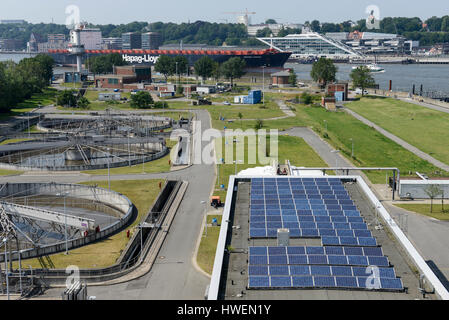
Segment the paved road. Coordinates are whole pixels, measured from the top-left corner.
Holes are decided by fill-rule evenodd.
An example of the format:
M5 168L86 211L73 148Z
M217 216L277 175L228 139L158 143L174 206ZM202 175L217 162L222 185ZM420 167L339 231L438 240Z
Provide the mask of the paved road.
M449 290L449 261L449 242L447 241L449 232L449 221L441 221L423 216L392 205L391 201L384 201L383 204L396 222L401 228L418 251L423 257L438 276L438 269L445 276L439 277L445 287Z
M115 175L111 176L111 180L130 180L168 178L178 178L189 181L189 186L162 247L157 260L148 274L136 280L123 284L99 287L89 287L89 295L95 296L99 299L114 299L118 300L129 299L203 299L205 291L210 279L196 269L192 263L196 245L201 229L205 208L201 201L208 200L213 186L215 173L213 165L198 164L182 170L167 173L149 174ZM58 182L75 183L83 181L102 180L107 180L107 176L93 176L74 174L68 174L46 175L30 173L22 176L6 177L0 177L0 183L9 182L46 182L53 181ZM210 127L210 117L208 111L196 110L197 117L201 122L203 131ZM57 297L61 295L62 289L53 289L48 291L47 297Z
M380 133L403 147L416 155L422 159L427 161L431 163L435 166L445 171L449 171L449 165L446 164L434 158L428 154L422 151L410 144L393 134L389 132L367 119L355 112L347 108L344 108L345 111L350 114L357 119L367 125L372 127Z

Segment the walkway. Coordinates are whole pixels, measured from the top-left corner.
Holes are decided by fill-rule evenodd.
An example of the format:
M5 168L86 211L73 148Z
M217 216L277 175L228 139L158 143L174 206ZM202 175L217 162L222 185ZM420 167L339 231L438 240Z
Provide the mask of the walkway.
M400 145L404 148L413 153L422 159L429 162L435 166L445 171L449 172L449 165L446 164L434 158L428 154L422 151L393 134L389 132L367 119L355 112L347 108L344 108L345 112L346 112L363 123L373 128L386 137Z

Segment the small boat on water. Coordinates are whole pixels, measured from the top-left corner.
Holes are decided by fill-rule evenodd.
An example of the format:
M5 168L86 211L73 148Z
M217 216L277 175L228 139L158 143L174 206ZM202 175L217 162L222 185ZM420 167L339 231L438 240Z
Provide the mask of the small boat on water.
M373 64L369 64L364 66L366 67L373 73L381 73L385 72L385 69L379 66L375 63ZM356 66L351 69L356 69L360 66Z

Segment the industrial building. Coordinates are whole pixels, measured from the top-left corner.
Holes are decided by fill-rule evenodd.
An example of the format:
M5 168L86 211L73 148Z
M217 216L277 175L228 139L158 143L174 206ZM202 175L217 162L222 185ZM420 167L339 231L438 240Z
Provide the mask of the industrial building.
M132 89L137 88L137 83L147 83L151 82L151 66L143 65L133 65L129 66L115 66L113 74L107 75L99 75L95 77L95 86L98 88L121 89L127 88L128 89Z
M332 299L371 300L424 299L422 293L427 292L425 299L445 298L448 294L446 289L405 235L360 176L326 176L322 175L301 177L291 171L289 176L257 176L240 174L230 178L211 281L207 296L208 300L271 300Z
M317 57L340 58L355 58L360 57L360 53L357 52L350 47L341 42L317 33L296 34L291 34L284 37L273 37L257 38L262 42L267 45L282 52L292 52L291 57L300 59L302 58Z
M284 70L271 74L272 81L272 85L274 86L281 87L290 86L289 81L290 77L290 73L289 70Z
M79 36L80 38L80 44L83 45L86 50L101 50L102 48L102 34L100 29L94 28L83 28L80 32ZM71 29L70 36L71 43L75 43L75 31Z

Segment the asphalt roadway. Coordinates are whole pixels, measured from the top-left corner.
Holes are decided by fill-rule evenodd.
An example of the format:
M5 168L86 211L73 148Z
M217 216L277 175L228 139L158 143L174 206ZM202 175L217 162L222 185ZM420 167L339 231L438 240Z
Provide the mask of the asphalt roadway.
M207 205L214 181L215 170L213 165L197 164L184 169L167 173L149 174L112 175L110 180L144 180L161 178L166 179L182 179L188 181L189 185L168 234L160 251L157 260L148 274L140 278L127 283L109 286L89 287L88 294L99 300L105 299L110 300L139 299L144 300L171 300L175 299L190 300L204 299L205 292L210 279L194 267L193 261L198 237L201 232L202 223L205 212L205 205L200 203L205 200ZM11 182L55 182L76 183L84 181L107 180L107 176L92 176L76 174L49 174L33 172L20 176L0 177L0 183ZM210 117L208 111L196 110L197 119L201 121L203 131L210 128ZM63 289L52 289L47 291L45 298L60 297Z

